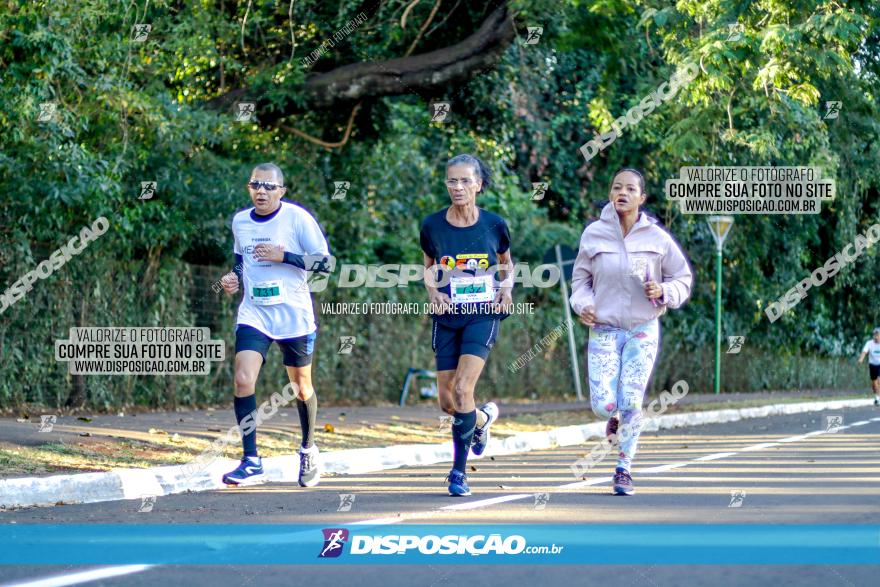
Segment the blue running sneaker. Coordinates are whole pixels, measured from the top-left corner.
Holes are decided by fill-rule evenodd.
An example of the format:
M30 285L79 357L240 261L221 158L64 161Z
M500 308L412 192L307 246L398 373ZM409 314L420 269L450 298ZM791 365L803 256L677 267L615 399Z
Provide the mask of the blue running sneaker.
M450 482L448 489L451 496L470 496L471 494L469 487L467 483L467 478L465 474L454 469L452 469L446 478Z
M244 457L236 469L222 476L222 482L227 485L241 486L258 484L266 481L266 477L262 466L260 457Z
M478 456L482 455L488 443L490 435L489 429L492 424L498 418L499 412L497 405L493 402L489 402L480 408L487 416L487 420L482 428L476 426L473 436L471 451Z
M615 469L615 474L613 480L613 490L615 495L627 496L631 496L635 494L632 478L629 472L622 468L619 467Z

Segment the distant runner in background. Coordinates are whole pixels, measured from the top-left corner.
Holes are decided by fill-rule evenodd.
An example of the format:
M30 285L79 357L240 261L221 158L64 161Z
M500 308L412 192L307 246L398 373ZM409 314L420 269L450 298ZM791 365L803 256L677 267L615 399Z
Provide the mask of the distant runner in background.
M880 327L873 329L873 337L865 343L858 361L861 365L867 355L868 359L869 374L874 395L874 406L880 406Z

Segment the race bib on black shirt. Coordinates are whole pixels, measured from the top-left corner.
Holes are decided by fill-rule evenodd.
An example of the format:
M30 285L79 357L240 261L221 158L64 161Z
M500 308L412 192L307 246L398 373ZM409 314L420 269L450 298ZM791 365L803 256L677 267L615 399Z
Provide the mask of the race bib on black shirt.
M462 325L474 320L507 318L507 313L491 313L490 303L495 299L501 275L497 271L498 260L497 255L510 249L510 235L506 222L499 216L480 208L478 219L474 225L466 227L455 227L446 220L447 208L427 217L422 223L420 237L421 249L435 261L435 277L442 286L438 290L450 297L455 305L456 314L433 316L437 320L449 325Z

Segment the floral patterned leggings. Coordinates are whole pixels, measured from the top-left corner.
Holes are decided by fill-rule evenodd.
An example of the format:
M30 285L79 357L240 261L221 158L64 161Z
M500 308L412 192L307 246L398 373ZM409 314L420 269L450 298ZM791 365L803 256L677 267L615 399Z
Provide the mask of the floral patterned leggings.
M631 461L635 454L642 421L642 404L646 387L652 372L657 353L659 338L659 322L656 318L629 330L602 325L591 327L587 349L591 405L595 414L607 421L618 409L620 413L620 427L618 431L620 442L617 467L630 471Z

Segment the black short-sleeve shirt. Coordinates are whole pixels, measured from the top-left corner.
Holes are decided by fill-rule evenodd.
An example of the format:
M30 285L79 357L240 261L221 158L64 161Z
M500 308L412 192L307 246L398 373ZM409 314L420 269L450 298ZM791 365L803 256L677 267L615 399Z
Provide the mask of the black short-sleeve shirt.
M497 271L497 255L506 252L510 247L510 236L508 226L502 217L480 208L476 224L466 227L457 227L449 223L446 218L448 207L429 216L422 222L420 234L421 247L425 254L434 259L438 269L436 277L442 285L438 290L453 298L452 286L456 287L456 314L432 315L435 320L450 326L464 325L472 321L507 318L508 314L492 312L488 309L490 302L458 301L490 295L485 289L498 287L500 275Z

